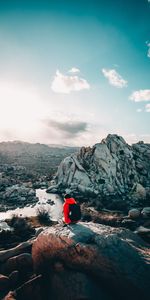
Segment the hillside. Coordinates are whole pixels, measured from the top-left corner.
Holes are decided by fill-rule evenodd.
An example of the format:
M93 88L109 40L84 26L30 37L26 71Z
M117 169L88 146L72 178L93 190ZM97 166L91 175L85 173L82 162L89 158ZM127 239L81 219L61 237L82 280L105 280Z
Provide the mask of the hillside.
M55 172L62 159L63 159L67 156L77 151L78 148L73 147L69 147L52 145L53 146L37 143L33 144L19 141L16 141L12 142L1 142L0 145L0 164L14 164L24 166L27 170L31 171L31 170L44 175L46 174Z

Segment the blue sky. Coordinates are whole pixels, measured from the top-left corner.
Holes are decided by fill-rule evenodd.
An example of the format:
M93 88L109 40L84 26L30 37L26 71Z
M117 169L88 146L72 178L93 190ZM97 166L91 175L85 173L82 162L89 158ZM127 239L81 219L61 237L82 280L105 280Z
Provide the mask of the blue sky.
M22 140L32 142L52 143L70 145L91 145L99 141L110 133L116 133L123 136L127 142L131 143L141 140L150 143L150 4L149 0L124 1L120 0L96 1L85 0L25 1L6 1L0 0L0 108L0 140Z

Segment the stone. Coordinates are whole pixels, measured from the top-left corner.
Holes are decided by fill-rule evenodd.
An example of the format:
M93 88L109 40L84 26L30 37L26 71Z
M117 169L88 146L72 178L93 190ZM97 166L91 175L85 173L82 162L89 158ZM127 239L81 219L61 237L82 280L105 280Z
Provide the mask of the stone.
M141 212L142 216L145 217L150 217L150 207L144 207L142 211Z
M135 183L132 188L131 194L133 198L138 199L136 200L141 199L145 199L146 197L146 190L141 184L137 183Z
M16 300L16 293L14 291L10 291L4 298L3 300Z
M19 271L16 270L14 271L9 275L9 279L11 287L14 289L16 286L19 280Z
M145 241L150 244L150 228L147 228L143 226L139 226L136 230L135 232Z
M134 219L138 218L139 216L140 218L140 210L138 209L133 209L129 210L128 214L129 218Z
M0 275L0 291L2 292L3 291L7 291L10 285L10 282L8 277L1 274Z
M20 254L26 251L31 251L31 249L34 239L29 239L31 240L21 243L15 247L13 248L7 249L9 250L4 250L0 251L0 263L3 263L10 258Z
M4 221L0 221L0 231L7 230L5 231L9 230L7 231L12 231L12 228Z
M34 299L39 300L43 300L42 285L42 276L40 275L37 276L27 281L21 286L15 290L16 298L17 300L21 300L25 299L32 300Z
M15 256L12 257L7 260L7 261L3 266L3 272L8 275L12 272L16 270L19 271L20 276L23 277L25 276L26 277L29 275L27 274L31 274L33 269L33 265L32 258L31 254L27 253L22 253L22 254Z
M121 228L115 228L90 222L86 223L80 222L78 224L70 225L66 227L59 225L54 226L43 231L37 238L33 244L32 250L32 254L35 270L37 274L43 274L47 283L47 288L51 294L55 293L56 299L60 299L59 288L61 292L61 300L80 299L80 291L78 282L81 280L81 286L88 282L89 290L86 295L83 287L83 294L81 298L86 299L101 299L98 295L103 291L105 297L108 296L108 299L120 299L127 300L139 299L149 300L149 288L150 266L148 262L150 255L150 251L145 242L134 233L129 230ZM96 293L89 291L94 290L93 285L96 284ZM66 290L66 285L69 287ZM52 290L49 290L51 285ZM67 285L67 278L69 283Z

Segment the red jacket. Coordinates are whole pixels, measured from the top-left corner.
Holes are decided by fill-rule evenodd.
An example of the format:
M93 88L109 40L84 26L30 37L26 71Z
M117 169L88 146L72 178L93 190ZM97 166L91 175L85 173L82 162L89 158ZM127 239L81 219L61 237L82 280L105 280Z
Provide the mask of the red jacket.
M69 217L69 204L75 204L76 202L74 198L70 198L66 199L64 204L63 205L64 220L65 223L67 224L71 223L71 221Z

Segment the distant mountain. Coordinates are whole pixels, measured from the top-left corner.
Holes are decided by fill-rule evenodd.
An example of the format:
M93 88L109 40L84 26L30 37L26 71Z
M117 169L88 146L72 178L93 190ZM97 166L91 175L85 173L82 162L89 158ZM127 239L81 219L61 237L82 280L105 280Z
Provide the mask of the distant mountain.
M26 168L30 170L34 170L42 174L49 173L51 171L55 171L60 163L65 157L70 155L78 150L78 148L74 147L67 147L59 145L60 146L54 145L48 145L37 143L33 143L35 144L19 141L15 141L11 142L10 141L6 142L1 142L0 145L0 164L8 163L13 164L21 165L26 167Z

